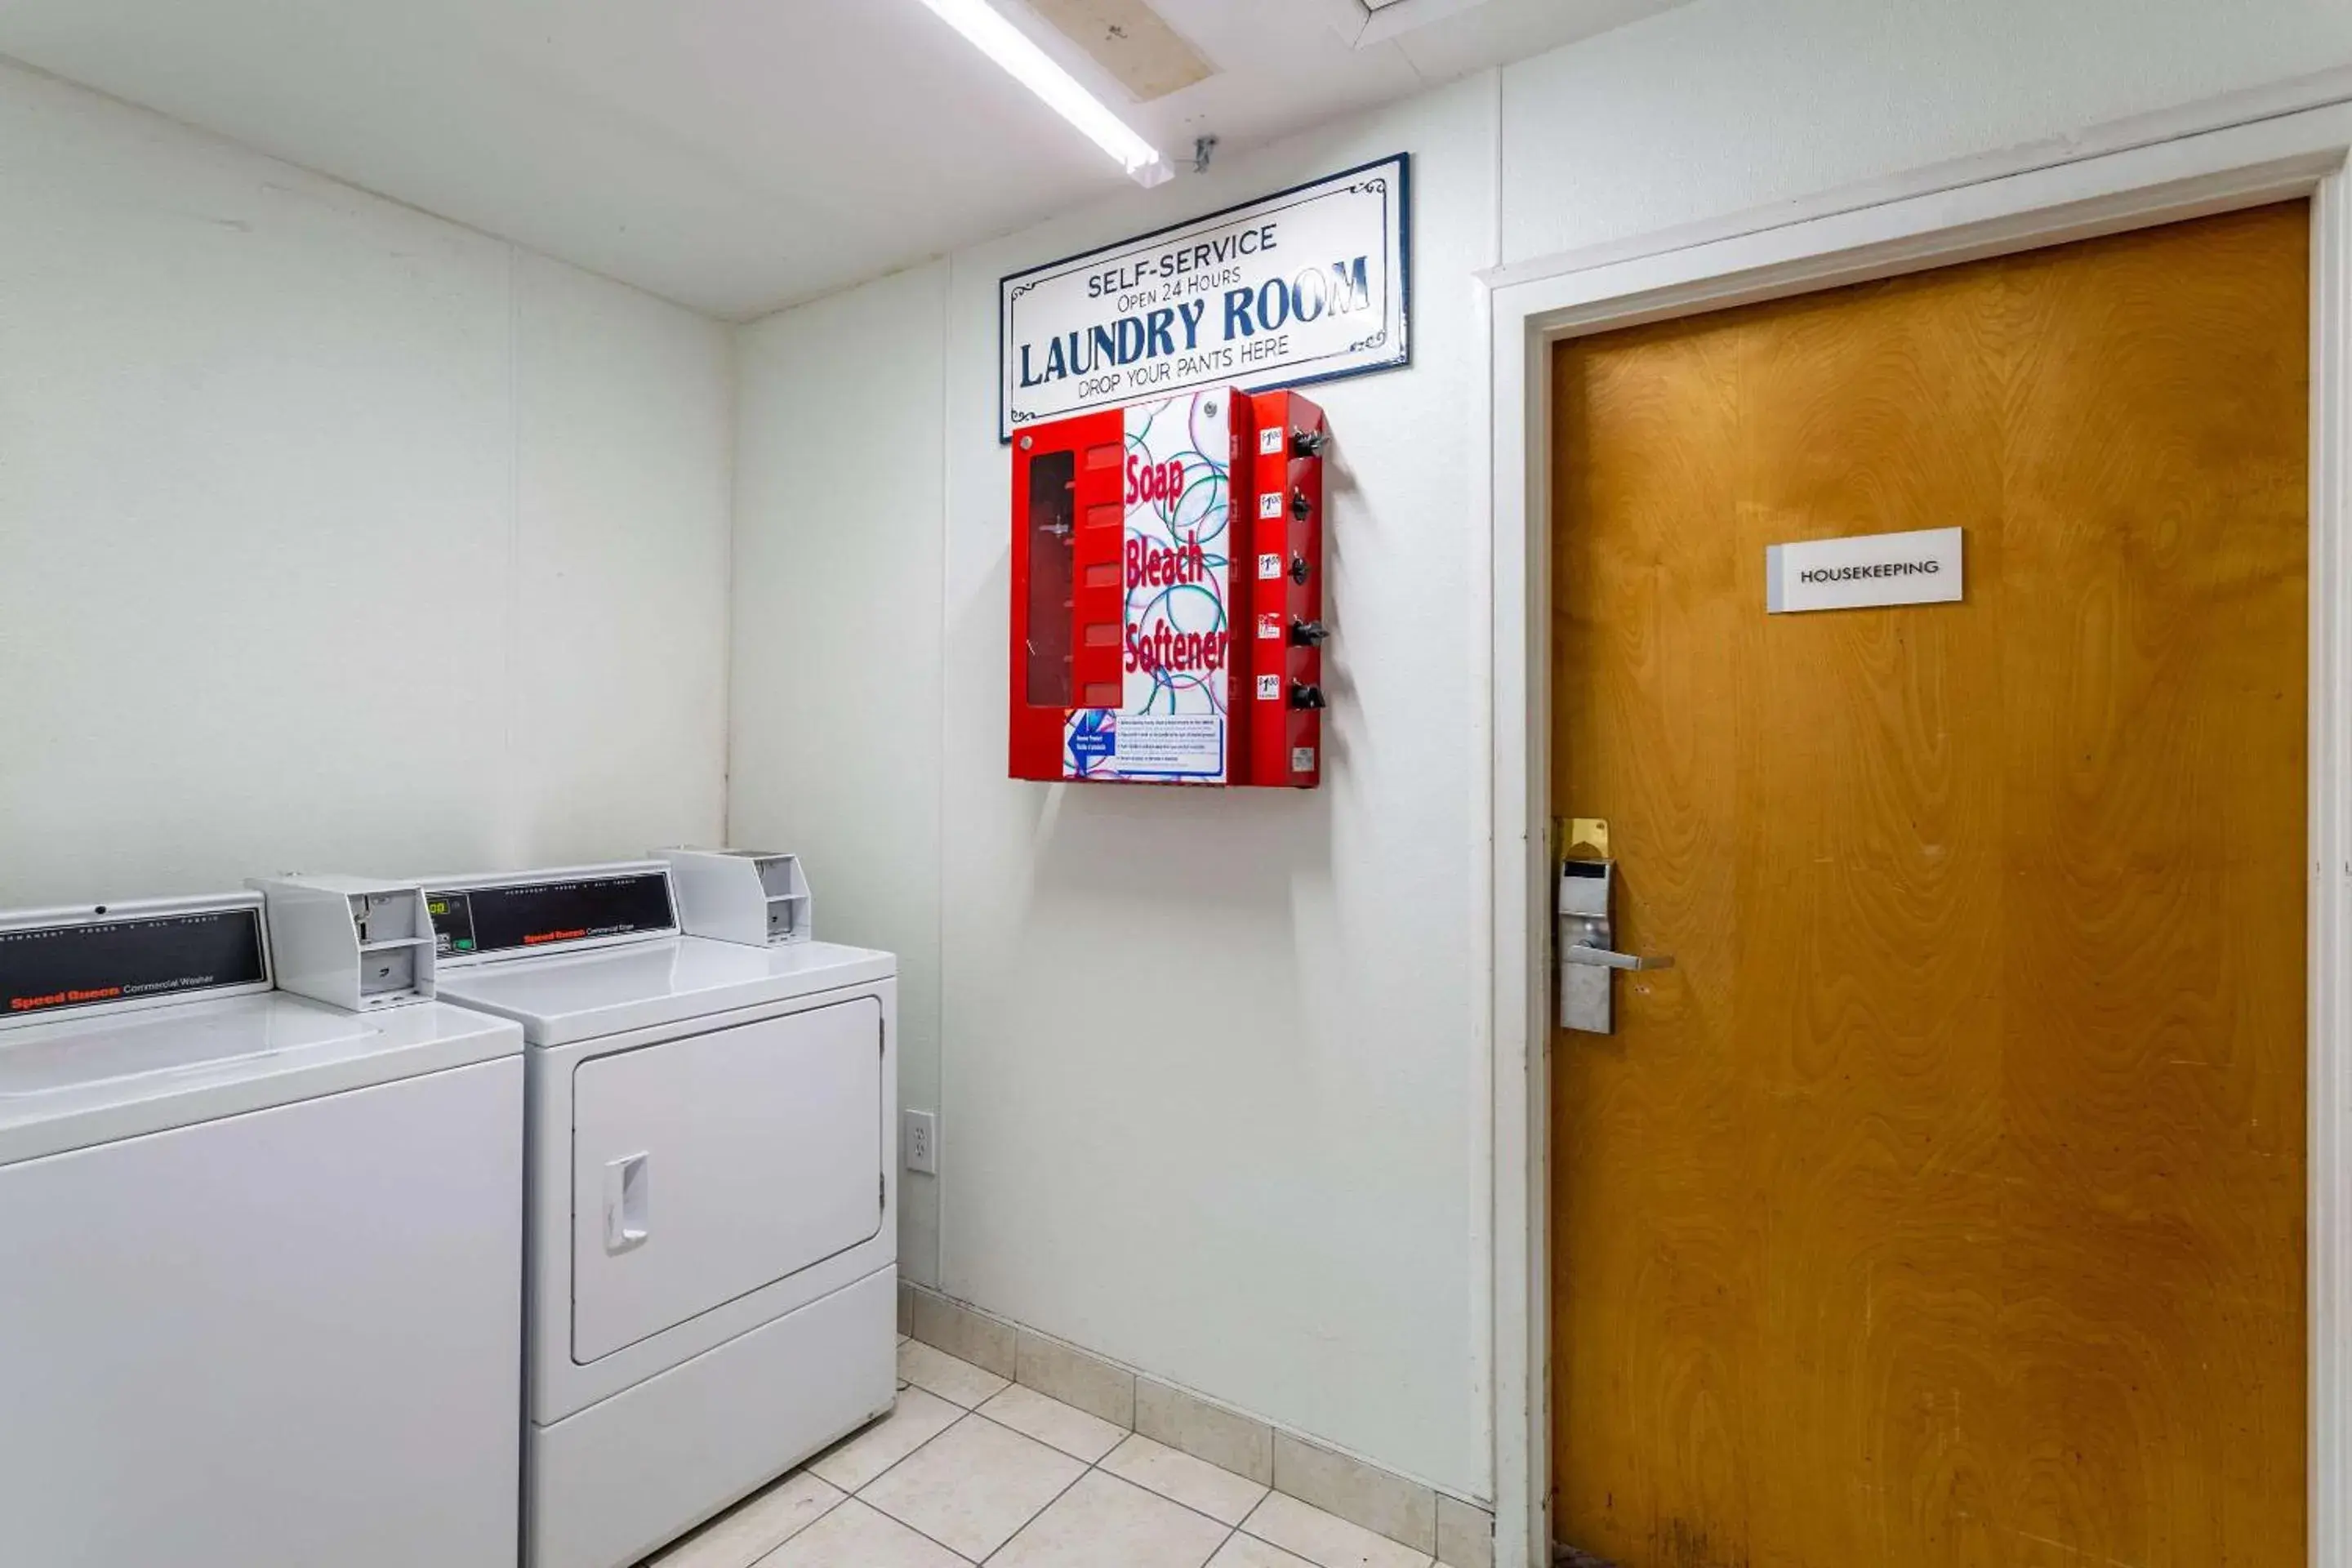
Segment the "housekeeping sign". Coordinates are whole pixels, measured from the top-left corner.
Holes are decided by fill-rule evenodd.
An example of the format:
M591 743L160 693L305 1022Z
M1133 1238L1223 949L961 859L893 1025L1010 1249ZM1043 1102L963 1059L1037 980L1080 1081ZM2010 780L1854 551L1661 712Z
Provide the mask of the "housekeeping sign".
M1250 389L1295 385L1408 363L1408 157L1402 153L1225 211L1004 278L1001 282L1002 439L1022 426L1222 384Z
M1827 538L1767 546L1766 568L1767 612L1776 614L1962 601L1964 595L1963 529L1952 527L1895 533Z

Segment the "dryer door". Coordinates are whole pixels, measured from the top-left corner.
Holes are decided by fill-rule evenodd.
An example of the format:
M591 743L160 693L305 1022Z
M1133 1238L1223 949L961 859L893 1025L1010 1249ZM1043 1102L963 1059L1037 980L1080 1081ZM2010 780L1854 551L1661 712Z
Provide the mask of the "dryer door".
M880 1002L866 997L580 1063L573 1079L572 1361L584 1365L869 1239L880 1229L884 1142Z

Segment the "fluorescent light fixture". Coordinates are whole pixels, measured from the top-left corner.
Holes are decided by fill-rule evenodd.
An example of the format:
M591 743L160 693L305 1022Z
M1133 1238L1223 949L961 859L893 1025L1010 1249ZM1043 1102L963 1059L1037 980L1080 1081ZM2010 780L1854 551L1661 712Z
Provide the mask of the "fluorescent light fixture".
M1159 153L986 0L923 0L924 4L1121 164L1129 176L1147 188L1171 179L1172 171Z

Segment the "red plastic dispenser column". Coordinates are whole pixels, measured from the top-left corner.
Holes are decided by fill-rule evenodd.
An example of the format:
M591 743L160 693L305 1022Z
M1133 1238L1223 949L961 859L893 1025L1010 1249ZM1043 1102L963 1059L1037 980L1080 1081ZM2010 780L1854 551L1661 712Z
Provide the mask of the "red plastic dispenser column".
M1249 566L1250 624L1248 752L1242 777L1251 784L1306 788L1319 784L1322 753L1324 605L1324 453L1329 439L1322 409L1294 392L1253 394L1252 491L1245 504L1251 525Z
M1059 779L1066 716L1096 695L1116 693L1120 681L1119 586L1124 448L1122 417L1116 411L1058 421L1019 433L1013 444L1009 772L1016 778Z
M1055 781L1225 784L1242 777L1244 739L1235 725L1233 647L1234 475L1248 475L1246 398L1222 386L1024 428L1013 439L1009 772L1015 778Z

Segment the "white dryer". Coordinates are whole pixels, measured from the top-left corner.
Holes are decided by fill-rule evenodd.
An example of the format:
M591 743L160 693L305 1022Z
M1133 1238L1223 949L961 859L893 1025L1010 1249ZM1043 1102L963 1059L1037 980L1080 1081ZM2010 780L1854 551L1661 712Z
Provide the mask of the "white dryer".
M382 989L358 1012L275 991L261 897L247 894L0 915L0 1560L62 1568L506 1568L518 1548L523 1042L515 1025Z
M890 954L803 940L756 947L682 935L669 868L655 861L508 876L427 879L440 996L521 1024L528 1044L526 1563L531 1568L617 1568L643 1556L892 1406L896 1390L896 961Z

